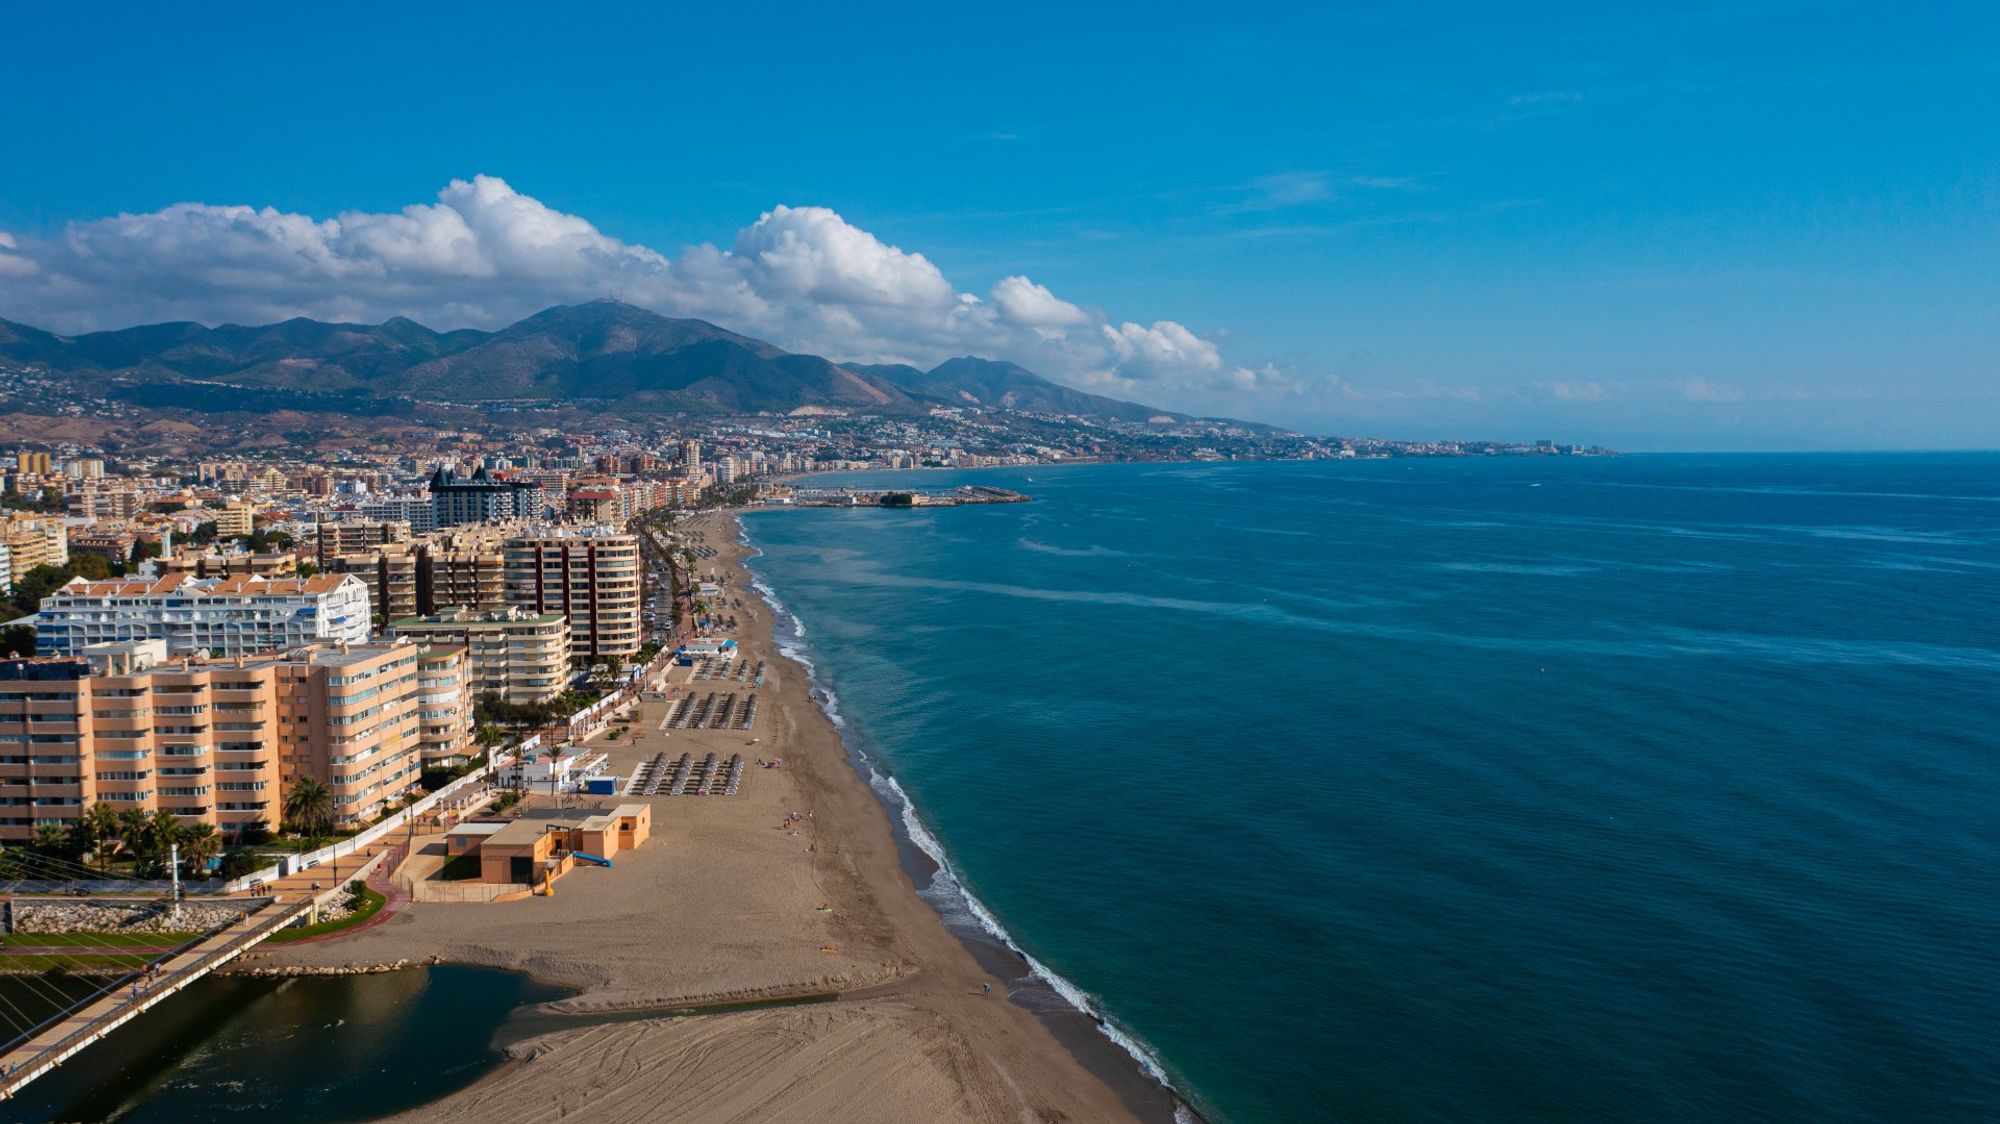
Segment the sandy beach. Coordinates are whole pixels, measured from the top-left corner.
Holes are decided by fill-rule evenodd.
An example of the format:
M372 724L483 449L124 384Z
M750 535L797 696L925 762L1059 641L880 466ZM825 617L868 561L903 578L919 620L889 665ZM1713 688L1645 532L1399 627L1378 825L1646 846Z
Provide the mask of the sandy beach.
M716 553L697 569L726 576L745 659L767 661L766 685L687 683L688 669L676 669L671 696L756 690L760 710L751 732L661 730L670 702L648 701L624 738L594 740L621 776L657 752L783 757L783 769L750 768L736 797L645 797L653 804L654 838L607 869L584 867L557 881L554 896L491 904L409 904L383 924L325 943L258 953L247 966L369 964L442 960L521 970L580 992L554 1007L575 1015L769 1000L757 1009L612 1021L544 1034L510 1046L510 1061L467 1089L398 1119L459 1121L808 1120L1126 1120L1170 1117L1172 1103L1080 1018L1047 1020L1005 999L1012 967L986 949L979 957L947 929L904 870L886 810L848 762L834 727L811 700L806 675L773 646L771 612L750 590L735 518L711 513L690 524Z

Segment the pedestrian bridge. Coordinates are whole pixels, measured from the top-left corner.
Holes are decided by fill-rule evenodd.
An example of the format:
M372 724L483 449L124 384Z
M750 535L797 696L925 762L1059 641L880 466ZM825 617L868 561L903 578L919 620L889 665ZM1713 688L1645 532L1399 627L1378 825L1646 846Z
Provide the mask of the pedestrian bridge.
M19 1089L144 1012L231 961L315 908L313 897L295 901L262 898L236 923L211 933L191 945L128 974L109 976L100 990L14 1044L0 1059L0 1100L12 1097Z
M0 948L0 955L22 955L112 967L112 972L71 977L93 980L94 989L66 1001L54 1017L21 1032L0 1054L0 1100L11 1098L17 1091L128 1022L234 960L288 926L312 919L317 910L345 891L347 883L363 880L380 864L393 865L402 853L402 845L383 842L355 853L356 864L334 872L305 870L267 885L256 895L200 895L186 899L190 905L229 903L241 916L172 951L108 943L92 944L88 938L62 948L67 955L43 956L38 950L49 946ZM27 904L59 905L103 898L95 893L80 896L74 887L89 885L94 891L100 883L70 882L70 891L7 898L8 910ZM124 885L106 880L105 887Z

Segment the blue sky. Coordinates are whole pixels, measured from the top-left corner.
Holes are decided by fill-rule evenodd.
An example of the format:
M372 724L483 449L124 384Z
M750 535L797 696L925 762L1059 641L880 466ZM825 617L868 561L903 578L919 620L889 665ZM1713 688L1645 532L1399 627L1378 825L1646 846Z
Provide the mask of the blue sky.
M2000 435L2000 17L1991 6L1723 5L1635 13L1617 5L1399 5L1392 10L1154 5L758 9L754 15L604 6L586 13L489 4L414 14L399 8L33 6L10 15L8 93L0 102L0 316L75 330L177 316L214 321L296 312L489 324L558 300L612 294L842 358L933 361L961 351L1001 354L1069 382L1158 403L1338 433L1557 438L1636 448L1994 447ZM411 207L443 208L462 247L439 261L431 213L391 222ZM169 208L248 204L255 217ZM477 175L500 188L449 192Z

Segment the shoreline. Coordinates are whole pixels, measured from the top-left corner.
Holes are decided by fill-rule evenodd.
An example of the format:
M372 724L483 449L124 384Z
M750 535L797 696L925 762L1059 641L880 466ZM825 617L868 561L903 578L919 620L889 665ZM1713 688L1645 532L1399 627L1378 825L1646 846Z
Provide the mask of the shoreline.
M744 517L750 509L730 511L745 553L734 562L773 615L773 647L778 655L804 670L813 686L812 697L839 738L856 776L873 792L890 824L906 872L921 898L933 908L938 923L995 974L1017 981L1008 1002L1032 1012L1079 1062L1110 1084L1136 1113L1146 1114L1164 1096L1169 1106L1167 1119L1185 1124L1200 1124L1205 1120L1166 1076L1163 1065L1142 1042L1084 1003L1084 990L1030 956L953 871L941 842L931 833L905 790L847 735L848 726L838 715L838 697L820 681L815 664L793 648L806 642L801 620L748 564L764 552L751 541ZM968 913L966 921L949 917L932 895L951 895ZM1017 1001L1017 989L1038 993L1044 1001L1034 1007ZM776 625L788 621L796 631L790 641L776 638ZM941 890L939 876L950 881Z
M923 869L910 869L895 817L852 760L839 728L816 696L807 664L781 652L775 611L758 601L736 512L694 515L685 526L717 553L699 566L728 576L728 595L742 597L739 645L772 665L753 743L784 756L783 769L750 771L741 795L722 798L653 798L655 837L608 870L577 871L558 881L556 897L477 905L412 903L381 925L325 944L260 951L244 966L302 967L440 960L509 969L577 993L539 1010L566 1025L500 1044L505 1060L464 1088L393 1119L475 1122L501 1115L520 1121L661 1119L722 1121L771 1115L848 1120L1174 1120L1178 1102L1082 1015L1055 1019L1006 999L1007 981L1027 975L1026 965L960 938L920 891ZM638 703L631 737L588 743L613 755L616 773L662 749L751 753L740 733L659 729L667 703ZM742 1007L688 1018L672 1012L730 1004ZM787 831L786 809L815 813ZM675 681L675 697L707 685ZM712 1061L729 1057L727 1081Z

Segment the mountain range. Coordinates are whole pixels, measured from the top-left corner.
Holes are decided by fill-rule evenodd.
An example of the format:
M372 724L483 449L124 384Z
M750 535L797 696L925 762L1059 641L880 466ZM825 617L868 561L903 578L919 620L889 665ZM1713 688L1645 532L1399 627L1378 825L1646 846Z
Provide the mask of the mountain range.
M256 327L173 322L68 337L0 319L0 360L36 365L83 378L103 376L148 388L156 400L162 385L188 384L188 390L225 386L380 401L413 399L471 405L512 401L587 401L625 412L739 414L821 408L890 415L919 415L938 405L1079 416L1096 421L1184 422L1189 416L1075 390L1006 362L967 357L949 360L927 371L912 366L846 364L783 349L700 320L670 318L609 300L550 308L497 331L461 330L438 332L400 316L378 325L331 323L302 318Z

